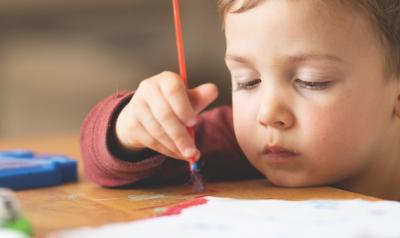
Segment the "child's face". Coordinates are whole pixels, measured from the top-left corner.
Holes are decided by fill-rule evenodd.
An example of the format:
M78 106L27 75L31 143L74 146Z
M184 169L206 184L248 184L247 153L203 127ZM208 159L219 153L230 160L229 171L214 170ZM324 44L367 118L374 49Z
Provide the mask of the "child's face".
M227 46L226 62L232 75L233 93L233 107L235 132L240 145L250 162L273 183L284 186L307 186L331 183L362 174L374 164L383 160L393 143L389 143L398 131L398 123L394 110L397 94L396 80L384 79L384 51L370 22L356 11L344 6L313 1L267 0L252 9L239 13L228 13L225 19ZM273 145L282 147L295 153L288 157L274 157L266 155L266 147Z

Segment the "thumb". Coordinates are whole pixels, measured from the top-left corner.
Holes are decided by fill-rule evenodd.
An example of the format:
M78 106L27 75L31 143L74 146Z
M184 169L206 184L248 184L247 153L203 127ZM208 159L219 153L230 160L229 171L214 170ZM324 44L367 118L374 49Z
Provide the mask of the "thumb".
M189 90L188 95L194 110L196 114L200 112L211 103L218 97L218 89L216 85L211 83L206 83Z

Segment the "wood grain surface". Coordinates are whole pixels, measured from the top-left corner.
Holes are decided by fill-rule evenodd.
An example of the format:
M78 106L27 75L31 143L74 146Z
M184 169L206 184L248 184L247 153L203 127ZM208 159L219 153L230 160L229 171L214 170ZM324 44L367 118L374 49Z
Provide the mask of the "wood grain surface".
M199 195L191 194L191 186L187 185L133 189L114 189L104 188L92 183L84 177L82 163L79 162L79 182L54 187L34 189L17 192L17 196L20 200L24 212L32 224L35 236L42 237L51 232L84 226L95 226L115 222L128 221L150 217L162 212L167 207L187 200ZM278 199L293 200L316 199L348 199L361 198L369 200L378 200L378 199L330 187L303 188L299 189L274 187L265 180L249 180L247 181L227 181L207 184L208 192L202 195L249 199ZM20 148L28 149L43 153L64 154L80 161L79 140L78 135L66 135L37 138L15 139L0 139L0 150L4 150Z

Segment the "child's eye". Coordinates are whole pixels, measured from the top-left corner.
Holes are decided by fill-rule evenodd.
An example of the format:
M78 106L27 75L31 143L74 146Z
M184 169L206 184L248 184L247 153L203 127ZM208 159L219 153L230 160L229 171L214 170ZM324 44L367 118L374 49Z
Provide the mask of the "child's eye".
M331 83L331 81L319 82L315 82L305 81L298 79L296 79L295 82L297 84L301 87L308 89L315 90L322 90L328 88Z
M249 90L254 88L257 87L258 84L261 83L261 79L256 79L252 80L244 82L236 82L236 91L239 90Z

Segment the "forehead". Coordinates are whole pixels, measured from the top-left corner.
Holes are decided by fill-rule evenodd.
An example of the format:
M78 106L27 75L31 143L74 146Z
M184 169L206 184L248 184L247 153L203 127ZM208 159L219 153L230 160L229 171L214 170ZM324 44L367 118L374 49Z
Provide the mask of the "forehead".
M350 53L354 53L355 50L361 51L364 46L370 47L376 44L371 28L366 20L359 14L355 14L353 9L344 7L342 4L327 4L325 1L313 0L302 1L298 0L268 0L260 2L253 8L239 13L227 12L225 19L225 31L227 43L227 53L231 53L245 55L256 55L262 53L278 52L288 54L302 50L317 51L333 51L328 53L333 53L345 56ZM238 1L234 7L240 7L243 1Z

